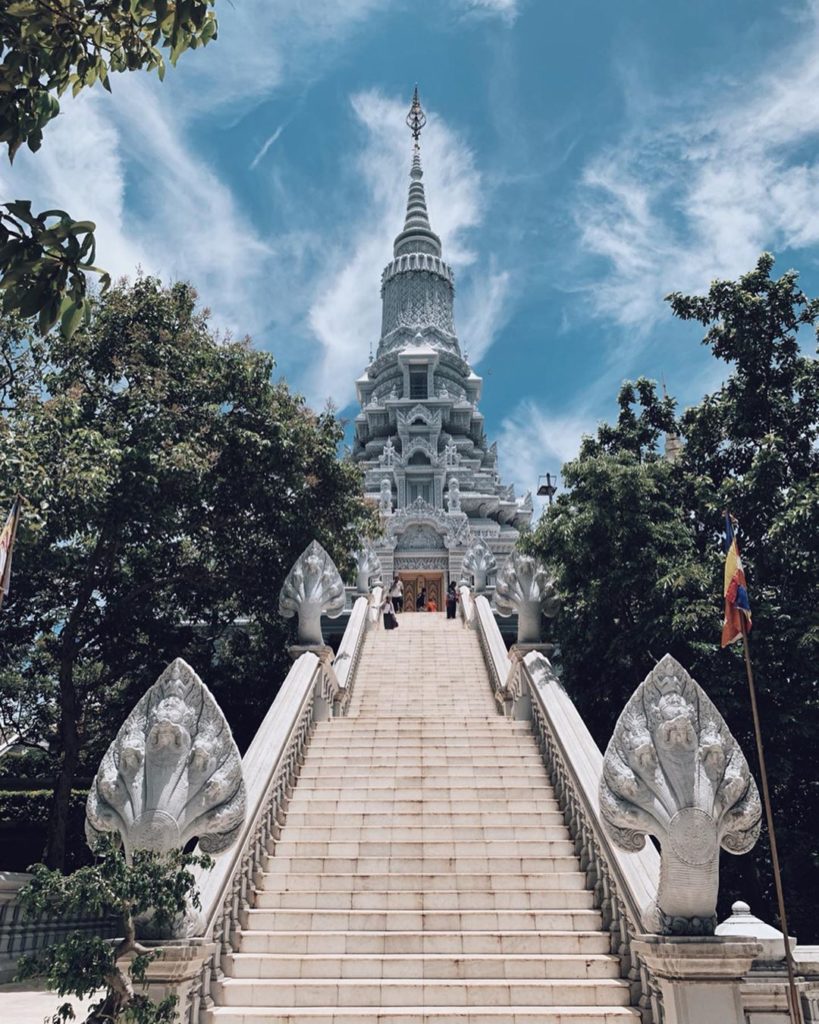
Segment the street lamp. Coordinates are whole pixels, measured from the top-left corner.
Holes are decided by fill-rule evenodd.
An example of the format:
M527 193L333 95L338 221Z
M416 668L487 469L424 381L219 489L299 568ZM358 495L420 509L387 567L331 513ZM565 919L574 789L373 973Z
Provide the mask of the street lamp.
M553 497L557 489L557 473L554 477L548 472L543 476L539 476L537 492L538 496L546 496L550 505L551 505Z

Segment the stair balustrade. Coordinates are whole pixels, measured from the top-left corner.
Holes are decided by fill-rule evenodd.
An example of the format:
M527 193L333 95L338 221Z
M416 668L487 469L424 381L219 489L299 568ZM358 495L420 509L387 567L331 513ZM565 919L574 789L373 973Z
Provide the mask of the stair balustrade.
M620 958L622 976L630 982L633 1004L640 1010L644 1024L662 1024L663 1012L658 982L632 948L632 941L645 932L640 919L643 909L655 902L659 879L660 857L650 842L638 854L619 851L606 835L600 814L598 793L604 757L548 661L540 652L530 652L521 657L507 651L487 598L480 596L474 598L476 627L499 710L509 717L521 717L520 708L526 709L558 802L594 898L610 936L612 953Z
M292 795L316 721L331 714L344 714L349 706L358 659L368 622L368 598L362 597L356 601L334 662L308 651L300 655L294 663L242 761L248 812L240 838L230 851L217 859L213 870L196 873L202 908L195 923L187 928L189 938L180 941L193 955L198 948L201 956L201 971L186 993L176 985L182 1024L197 1024L201 1013L214 1005L210 994L211 982L222 979L221 958L233 951L234 938L244 911L248 910L265 855L280 835L288 801Z

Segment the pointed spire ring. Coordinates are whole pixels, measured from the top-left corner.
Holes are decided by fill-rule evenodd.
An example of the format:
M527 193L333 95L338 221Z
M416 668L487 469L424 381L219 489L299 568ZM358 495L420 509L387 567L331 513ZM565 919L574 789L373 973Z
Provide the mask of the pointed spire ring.
M406 122L411 131L414 142L418 145L421 131L426 124L427 120L420 103L417 84L416 83L411 107L406 119Z

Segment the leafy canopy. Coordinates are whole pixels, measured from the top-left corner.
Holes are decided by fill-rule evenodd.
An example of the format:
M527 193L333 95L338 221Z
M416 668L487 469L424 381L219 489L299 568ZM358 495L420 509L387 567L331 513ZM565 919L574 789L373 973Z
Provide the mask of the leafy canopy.
M249 742L289 666L286 649L290 629L277 615L278 590L294 561L312 539L318 539L341 567L374 524L374 514L364 502L359 469L336 456L343 428L331 413L315 414L283 382L273 380L273 358L246 343L216 337L186 284L163 288L157 280L146 278L115 288L94 303L90 323L68 339L54 332L38 340L17 321L0 322L0 365L9 368L0 385L0 475L7 500L19 489L26 501L15 554L13 591L0 619L0 709L30 743L46 741L57 756L57 798L50 828L49 864L64 864L66 819L71 784L77 773L91 774L121 719L172 658L181 655L194 665L222 705L241 746Z
M755 750L745 674L738 645L720 651L723 558L720 542L723 510L728 509L740 520L740 542L754 617L751 640L779 842L793 927L802 942L817 938L817 922L797 894L819 889L819 850L815 833L819 796L813 746L819 723L819 615L815 598L819 534L819 362L802 349L819 320L819 302L803 294L794 271L772 278L773 258L764 253L753 270L736 281L716 281L705 296L669 295L672 312L705 327L703 342L727 368L725 383L678 419L648 380L622 386L618 420L584 441L579 456L563 468L568 490L553 503L524 544L556 569L564 604L554 626L563 657L565 682L601 747L607 743L618 715L637 684L667 650L680 660L714 700L754 766ZM756 913L772 921L776 914L767 845L763 839L750 855L723 864L722 911L738 896L751 902ZM670 432L679 434L683 451L673 462L662 456L662 437Z
M111 916L117 920L123 937L118 941L80 932L70 933L64 940L19 960L18 979L44 975L49 988L60 995L83 999L103 991L102 999L90 1007L88 1023L97 1024L107 1021L123 1024L171 1024L176 1018L177 996L171 995L157 1002L134 990L134 983L143 983L148 965L163 955L161 947L146 948L137 940L137 924L140 917L150 916L152 927L164 928L191 909L201 906L191 867L211 868L211 857L177 850L163 856L147 851L137 851L130 864L111 840L102 846L97 862L68 876L39 864L32 867L33 878L17 896L23 911L34 916L46 913L56 917L76 915ZM76 1019L72 1004L66 1000L50 1020L54 1024ZM117 962L127 957L124 965Z
M73 95L98 83L111 92L110 73L137 70L155 71L163 79L168 61L173 65L184 51L205 45L216 37L217 22L211 8L215 0L15 0L0 7L0 144L6 145L10 161L24 144L34 153L40 148L45 127L60 113L59 97L70 90ZM41 334L60 321L62 331L69 336L90 312L87 296L87 273L97 273L102 290L110 286L109 276L95 266L94 222L76 221L63 210L50 210L35 215L28 200L20 199L0 207L0 288L3 311L24 317L37 316Z

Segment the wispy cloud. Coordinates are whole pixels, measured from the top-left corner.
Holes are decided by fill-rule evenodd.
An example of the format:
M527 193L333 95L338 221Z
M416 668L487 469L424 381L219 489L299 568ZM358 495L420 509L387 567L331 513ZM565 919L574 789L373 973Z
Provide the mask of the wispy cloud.
M819 36L816 6L810 6L800 43L771 56L765 72L734 83L712 81L698 90L666 102L632 96L632 107L640 123L586 165L574 213L582 252L602 262L603 274L591 274L588 292L594 312L631 330L646 331L667 313L662 297L671 290L702 290L714 277L735 276L751 267L761 249L798 249L819 243L819 156L806 146L819 138Z
M457 0L469 13L487 16L498 16L510 23L515 21L519 13L520 4L518 0Z
M596 421L582 404L573 412L554 415L530 399L524 399L518 403L509 415L503 419L498 440L501 469L504 480L514 483L520 493L536 490L539 476L549 472L553 476L559 472L563 463L577 455L583 434L593 434L596 429ZM535 497L540 508L544 503Z
M280 137L285 127L285 123L281 123L275 130L264 142L254 157L249 166L249 170L254 170L270 149Z
M338 241L329 256L326 273L319 282L308 317L310 328L323 349L307 393L315 403L329 396L342 408L353 398L352 383L364 367L369 346L378 342L381 315L378 287L381 272L391 256L392 243L404 220L411 150L404 122L406 103L372 90L352 96L353 113L366 135L355 167L366 190L365 205L354 221L337 225ZM487 194L471 148L453 128L431 112L421 143L425 186L432 225L442 238L445 257L469 283L457 300L456 321L465 327L460 336L473 354L485 352L503 321L502 302L508 288L508 273L489 262L484 270L471 243L470 230L480 224L487 210Z
M133 276L138 266L167 280L184 279L194 281L204 301L217 311L219 325L245 332L262 326L266 266L274 254L242 211L230 189L187 143L185 133L150 84L136 75L118 81L117 103L108 103L105 94L89 92L64 105L64 111L46 134L41 151L35 155L21 152L12 170L0 169L0 186L5 194L25 193L39 209L56 206L97 223L98 262L115 275Z

